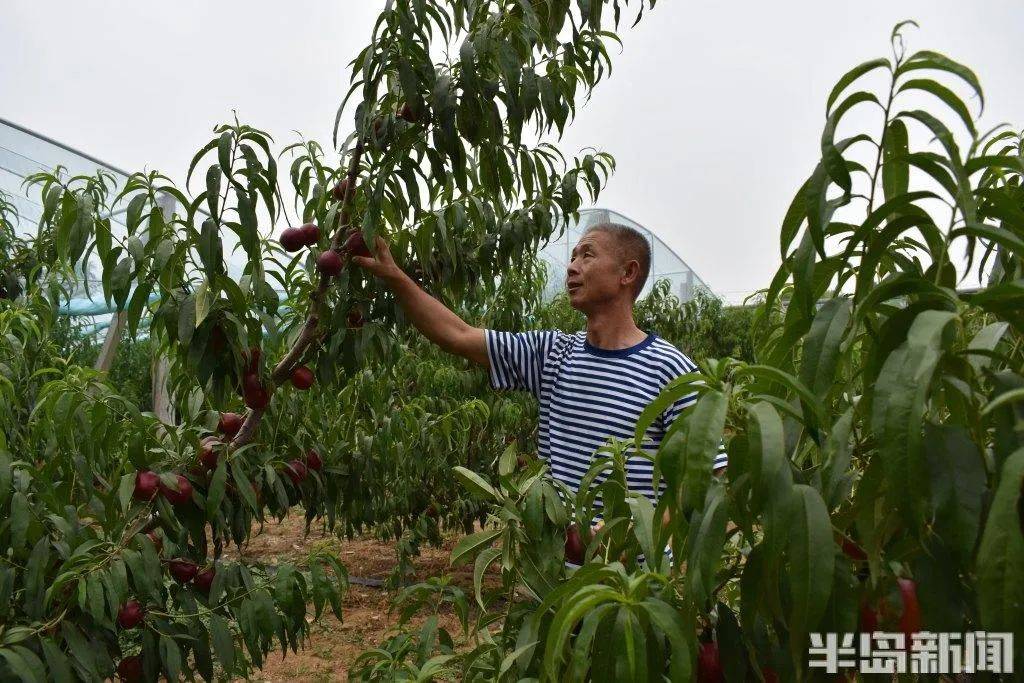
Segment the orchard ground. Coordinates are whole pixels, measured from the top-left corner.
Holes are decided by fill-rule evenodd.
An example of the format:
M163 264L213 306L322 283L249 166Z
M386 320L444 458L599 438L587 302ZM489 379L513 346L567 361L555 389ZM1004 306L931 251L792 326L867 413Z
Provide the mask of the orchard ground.
M297 652L282 656L279 649L270 654L263 669L256 672L251 680L265 683L347 681L349 668L361 653L377 646L393 633L399 618L398 613L388 613L397 591L351 583L343 602L344 621L340 622L328 609L322 623L312 626L309 641ZM361 536L350 540L339 538L315 525L307 537L304 533L304 515L298 510L279 523L272 520L260 531L254 526L252 539L239 551L233 547L225 552L226 559L240 558L246 562L271 566L284 561L300 563L312 547L324 543L336 552L352 577L386 581L397 563L394 541L382 541L369 536ZM412 559L416 574L409 580L413 583L448 574L466 594L473 609L472 563L456 567L449 567L450 552L462 535L452 531L445 535L445 542L441 549L423 545L420 555ZM454 610L446 609L439 614L439 624L459 640L463 631ZM409 622L417 627L430 615L423 612ZM500 576L496 567L489 571L494 585L500 584Z

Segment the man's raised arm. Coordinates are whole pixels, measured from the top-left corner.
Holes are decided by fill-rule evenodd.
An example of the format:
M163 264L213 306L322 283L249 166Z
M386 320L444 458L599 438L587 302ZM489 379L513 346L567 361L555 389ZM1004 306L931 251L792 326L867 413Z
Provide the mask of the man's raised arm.
M420 288L394 261L386 243L379 235L376 240L375 257L352 256L352 262L366 269L385 282L394 293L408 320L428 339L447 352L455 354L487 367L489 363L484 330L471 326L440 302Z

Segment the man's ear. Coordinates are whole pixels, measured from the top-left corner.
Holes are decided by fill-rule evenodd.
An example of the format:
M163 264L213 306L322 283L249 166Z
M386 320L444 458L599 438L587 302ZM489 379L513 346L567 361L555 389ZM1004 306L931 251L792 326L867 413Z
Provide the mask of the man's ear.
M623 275L620 279L621 284L632 287L638 280L640 272L640 266L638 260L630 259L632 260L627 260L623 267Z

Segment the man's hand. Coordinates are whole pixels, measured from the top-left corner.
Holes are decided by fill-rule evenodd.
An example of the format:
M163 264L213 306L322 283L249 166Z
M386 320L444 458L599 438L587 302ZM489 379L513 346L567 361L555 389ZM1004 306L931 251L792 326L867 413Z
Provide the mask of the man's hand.
M351 256L351 262L367 270L376 276L390 283L399 278L403 273L393 259L388 245L381 236L377 236L375 242L374 249L370 250L376 255L372 257Z
M471 361L485 366L489 365L484 330L469 325L439 301L425 292L397 266L386 242L378 235L373 251L376 257L351 257L352 263L365 269L385 282L393 291L408 320L426 337L446 351L466 358Z

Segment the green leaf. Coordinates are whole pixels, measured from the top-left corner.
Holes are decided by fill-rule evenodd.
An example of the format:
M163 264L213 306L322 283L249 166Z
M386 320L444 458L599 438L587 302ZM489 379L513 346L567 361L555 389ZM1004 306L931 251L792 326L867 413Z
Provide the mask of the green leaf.
M826 398L835 384L843 378L837 377L837 370L840 353L840 346L849 324L852 304L848 298L833 298L824 302L816 313L809 332L804 342L800 375L801 380L821 401Z
M560 671L566 645L576 624L589 612L608 602L616 602L618 597L614 590L605 585L587 585L572 595L556 613L549 630L546 643L543 667L545 671L553 673Z
M647 431L657 418L663 414L674 402L694 392L700 386L702 374L697 371L676 377L664 386L658 396L643 409L637 421L635 433L635 445L637 449L641 448L644 437Z
M207 281L203 280L196 288L195 293L195 320L194 324L197 329L210 312L213 297L210 291Z
M45 637L40 640L48 671L49 680L59 683L71 683L76 680L72 672L69 660L56 643L50 637Z
M131 504L132 496L134 489L135 473L129 473L122 476L118 489L118 499L123 512L127 511Z
M132 259L127 256L118 261L111 274L111 291L118 311L124 310L130 291L131 281Z
M177 331L178 337L178 341L184 345L188 345L193 335L195 328L195 319L196 315L195 298L194 294L190 294L180 303L178 314L178 326Z
M881 106L876 97L870 92L858 91L846 98L829 116L822 133L821 144L823 165L831 179L843 189L844 193L850 194L852 183L851 177L845 160L834 141L834 136L836 129L845 113L858 104L869 102Z
M987 325L979 331L971 341L968 347L968 353L975 351L994 352L998 345L1009 328L1009 323L1003 322L995 322ZM980 373L991 365L992 359L990 355L984 354L971 354L970 361L976 372Z
M764 520L765 534L764 548L775 558L784 546L788 535L786 520L787 507L786 500L792 495L793 477L790 463L785 454L783 423L776 409L767 402L759 401L748 406L748 458L753 492L752 501L754 511L768 510Z
M686 579L691 596L699 602L707 598L714 588L715 574L724 550L728 509L724 496L724 487L716 480L707 497L706 503L699 517L699 523L686 539L691 548L688 557Z
M236 458L231 460L230 465L233 478L240 492L251 510L255 511L259 509L256 497L255 492L240 460Z
M24 683L43 683L47 680L45 668L37 656L30 650L21 646L6 648L0 647L0 654L17 677Z
M720 391L708 391L697 401L686 418L684 447L683 510L691 510L702 506L711 482L714 459L720 451L728 406L728 397Z
M664 552L660 552L655 546L655 529L653 519L655 509L653 503L643 494L631 493L627 499L634 525L634 533L648 564L656 570L660 567L664 559Z
M909 142L908 133L905 123L899 119L894 119L889 123L883 144L883 157L882 174L883 196L887 201L907 192L909 184L909 162L907 158L909 151Z
M855 67L845 74L836 84L831 91L826 104L826 114L830 113L833 104L845 88L862 76L876 69L885 68L891 71L892 67L888 59L882 58L878 58L863 63Z
M182 657L180 648L176 641L167 635L161 635L159 639L159 652L163 670L167 676L168 680L176 681L181 679L181 675Z
M974 550L980 526L982 506L987 486L987 475L983 458L967 430L961 426L951 425L936 425L930 423L925 426L924 448L930 481L930 490L934 530L964 567L967 563Z
M212 164L208 169L206 177L206 197L209 210L211 216L218 216L221 173L221 170L218 164Z
M488 548L479 554L475 562L473 579L474 585L474 593L478 604L482 610L487 610L482 598L482 592L484 575L488 567L497 559L501 556L503 552L501 548Z
M694 636L695 630L692 624L688 624L681 613L663 601L655 598L647 598L639 604L647 614L653 624L666 635L671 645L670 651L671 657L669 664L671 681L686 681L692 678L692 665L695 649Z
M1016 641L1024 637L1024 570L1024 520L1020 519L1024 506L1024 449L1019 449L1007 458L1001 470L998 484L982 537L977 560L977 581L978 603L982 624L986 630L997 632L1012 632ZM1021 658L1018 649L1017 660Z
M458 479L462 482L463 486L469 490L471 494L483 500L498 500L497 492L478 474L464 467L456 466L453 471Z
M231 150L233 139L233 134L229 129L222 132L217 141L218 157L218 162L225 177L230 180L232 172L231 165Z
M217 466L212 476L206 499L206 508L207 514L210 519L216 519L221 503L223 500L226 488L227 472L227 461L225 453L221 453Z
M795 660L802 663L806 654L806 644L807 634L816 629L825 611L832 589L835 559L835 545L833 539L831 523L825 504L817 490L809 486L799 484L794 486L790 502L793 507L790 518L789 542L788 546L790 587L792 610L790 629L791 646Z
M984 95L979 81L971 69L939 53L931 51L920 51L910 56L896 71L897 77L914 70L929 69L944 71L960 78L972 88L979 99L981 111L984 107Z
M228 673L233 672L235 659L235 648L234 641L229 624L225 618L216 614L212 614L209 623L214 652L223 669Z
M456 545L451 552L450 564L454 566L467 559L474 554L487 547L504 532L500 529L488 529L463 537Z
M937 82L929 79L912 79L903 83L897 90L897 94L911 90L917 90L930 93L938 98L957 114L972 137L977 135L973 119L967 107L955 93Z
M922 524L927 475L921 449L923 421L932 378L946 343L947 330L956 317L954 312L927 310L917 315L911 326L905 343L888 355L873 389L871 428L878 447L877 457L881 459L890 483L890 503L903 513L905 523L915 526Z
M11 497L11 510L9 520L10 527L11 549L18 553L26 544L27 532L30 520L29 500L23 492L19 491Z

